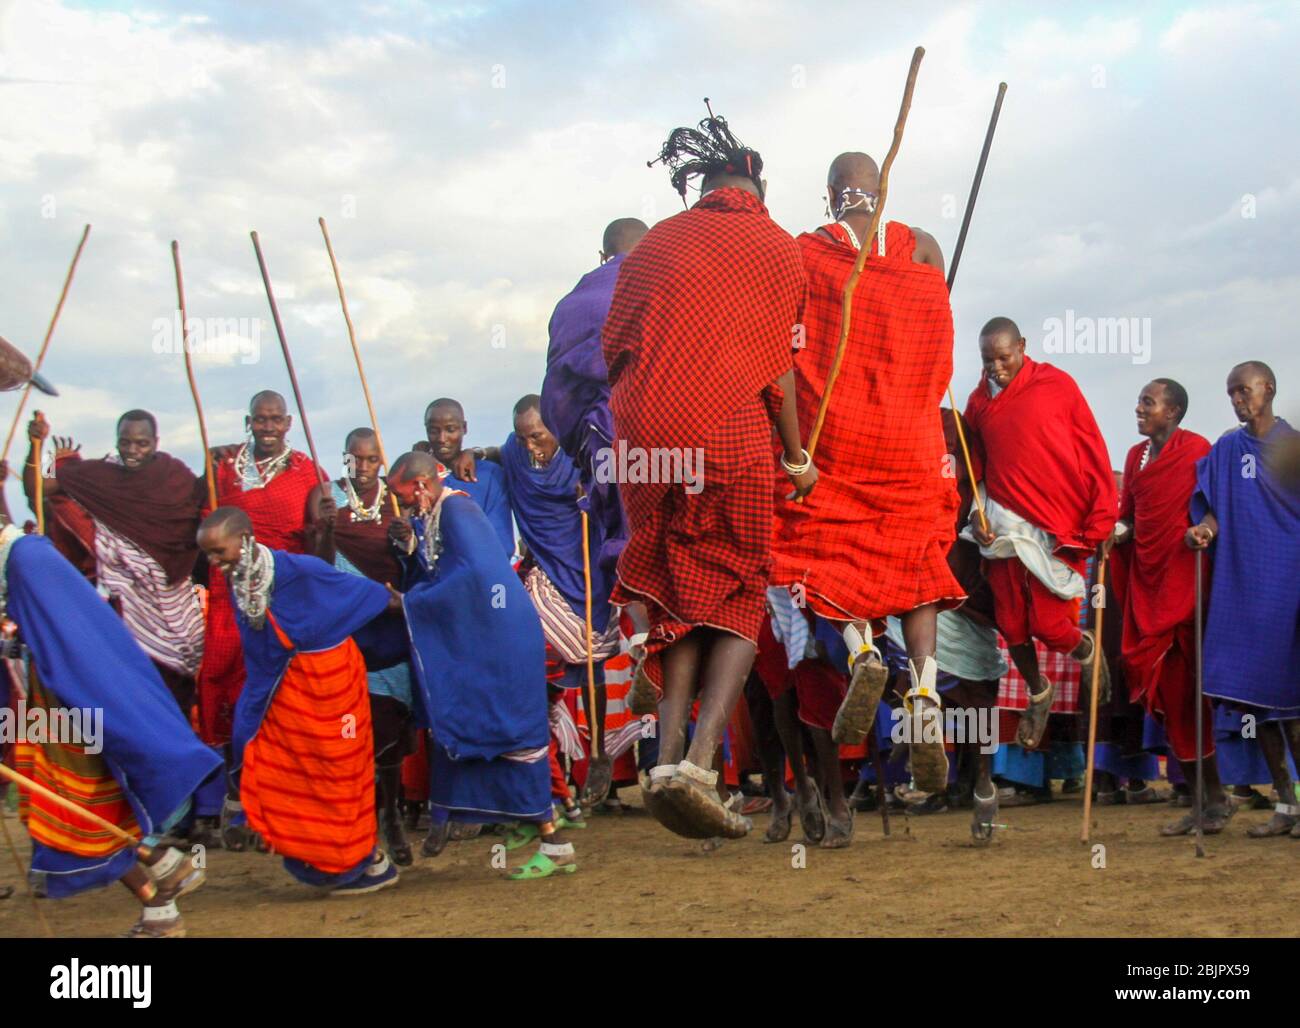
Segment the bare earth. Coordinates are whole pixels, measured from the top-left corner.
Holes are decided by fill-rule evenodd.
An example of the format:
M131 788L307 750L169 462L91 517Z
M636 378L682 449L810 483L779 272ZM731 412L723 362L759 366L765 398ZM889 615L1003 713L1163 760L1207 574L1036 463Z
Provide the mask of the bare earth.
M883 838L878 814L859 814L854 846L843 851L806 850L806 867L796 869L797 820L791 841L777 846L760 842L767 815L759 816L753 835L710 853L667 832L640 810L592 819L588 830L572 832L581 860L577 875L513 884L491 866L495 835L449 845L442 855L404 870L398 887L370 897L320 898L288 877L275 856L211 852L208 883L181 904L191 936L672 936L683 932L719 936L1296 936L1300 929L1288 888L1300 868L1300 840L1245 838L1245 826L1267 819L1267 812L1240 812L1224 835L1206 838L1206 859L1196 859L1191 839L1160 839L1155 829L1175 816L1169 805L1097 808L1091 844L1104 844L1105 868L1094 868L1093 847L1080 844L1081 800L1072 796L1043 806L1005 809L999 819L1009 825L986 850L970 846L967 811L910 819L894 816L892 837ZM113 936L130 927L139 909L123 888L116 886L66 900L40 902L57 936ZM35 914L9 857L4 859L0 884L17 885L14 895L0 903L0 936L38 936ZM12 818L8 825L26 860L26 835ZM635 789L628 789L624 801L637 802Z

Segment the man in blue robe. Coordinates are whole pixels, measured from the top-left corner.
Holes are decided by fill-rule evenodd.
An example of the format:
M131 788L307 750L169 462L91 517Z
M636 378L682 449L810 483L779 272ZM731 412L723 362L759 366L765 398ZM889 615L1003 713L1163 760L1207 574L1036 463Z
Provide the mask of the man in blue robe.
M1294 444L1298 432L1272 412L1277 380L1267 364L1250 360L1231 369L1226 389L1241 427L1223 434L1197 466L1197 489L1191 500L1192 525L1185 535L1189 548L1209 550L1213 562L1203 652L1204 691L1207 696L1242 708L1249 715L1273 778L1278 800L1269 822L1249 828L1247 835L1258 838L1290 834L1300 839L1300 809L1285 755L1300 763L1300 544L1300 492L1279 480L1273 469L1276 450Z
M180 937L187 933L175 901L202 885L205 876L201 865L174 848L159 846L159 838L185 817L194 791L220 764L220 758L197 738L156 669L115 612L44 536L27 536L0 517L0 614L14 619L28 659L28 714L42 708L50 726L56 713L81 716L63 723L78 726L75 738L33 738L26 728L18 734L16 762L23 773L59 794L93 795L93 811L141 841L135 846L35 792L22 792L23 807L32 841L31 873L50 897L62 897L119 880L142 901L142 916L128 934L138 938Z
M394 521L390 536L405 555L408 570L403 606L410 635L418 714L430 730L430 809L434 825L424 851L434 856L445 844L449 822L486 823L526 822L536 825L541 844L530 860L510 873L516 881L576 871L574 851L555 823L551 802L544 638L535 608L508 559L494 543L494 530L485 513L463 492L445 489L428 454L408 453L393 463L388 484L402 505L404 518Z
M515 553L515 541L509 501L500 468L488 463L478 472L474 460L483 461L486 452L480 448L465 450L462 443L469 428L462 405L454 399L441 398L435 400L425 409L424 422L429 452L450 471L454 489L462 490L475 501L487 517L508 557Z

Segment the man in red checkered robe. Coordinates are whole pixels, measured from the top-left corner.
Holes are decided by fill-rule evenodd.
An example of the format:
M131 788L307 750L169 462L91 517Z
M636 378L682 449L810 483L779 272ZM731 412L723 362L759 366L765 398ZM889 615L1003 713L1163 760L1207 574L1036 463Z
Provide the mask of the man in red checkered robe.
M952 319L940 248L930 234L890 221L876 239L866 239L880 190L877 164L865 153L844 153L834 160L828 174L827 195L837 220L797 239L808 281L805 345L796 352L795 371L800 429L806 435L812 431L840 340L844 287L863 246L869 254L855 289L847 348L816 447L820 477L817 493L802 504L779 504L775 524L771 603L804 606L843 631L853 672L834 722L811 729L825 768L838 774L835 743L859 744L871 730L888 672L872 640L871 622L900 615L908 650L911 685L905 703L919 717L936 719L939 703L935 654L938 610L958 606L966 595L948 567L947 555L954 539L958 497L939 408L952 372ZM918 788L936 793L947 785L947 761L940 732L914 731L910 756ZM842 790L832 788L828 838L847 844L850 821Z
M213 454L218 506L238 507L248 514L258 541L271 548L295 554L307 553L308 497L322 478L310 457L287 446L286 437L294 422L280 393L267 390L253 396L245 422L250 436L246 443L215 448ZM209 590L204 655L198 679L200 737L210 745L229 747L234 709L245 680L245 664L229 586L221 570L214 566L209 569ZM240 820L238 799L230 798L223 813L223 825ZM242 830L223 831L227 846L243 848Z
M654 226L624 260L602 336L617 441L596 469L598 479L614 470L632 531L618 564L611 604L645 603L652 625L645 644L647 677L660 689L660 765L653 772L646 806L668 828L689 837L743 836L750 824L720 803L712 762L754 659L771 559L773 423L777 426L796 493L808 493L817 475L801 446L794 402L791 341L803 309L804 277L795 242L767 215L759 154L737 142L722 118L709 117L696 129L673 131L661 154L683 199L690 176L702 175L701 198L694 207ZM683 756L688 716L698 686L699 714L689 751Z
M1013 320L999 316L986 323L979 338L984 374L970 398L964 415L984 456L985 526L976 511L962 535L979 542L994 600L996 621L1031 695L1016 736L1022 748L1033 750L1041 743L1056 685L1041 673L1033 644L1035 638L1054 652L1068 653L1082 665L1081 681L1090 682L1093 660L1100 659L1101 702L1109 695L1109 673L1091 632L1081 630L1077 624L1078 604L1086 595L1086 565L1089 553L1110 535L1118 515L1118 497L1107 448L1091 410L1073 378L1051 364L1036 362L1025 355L1025 340Z

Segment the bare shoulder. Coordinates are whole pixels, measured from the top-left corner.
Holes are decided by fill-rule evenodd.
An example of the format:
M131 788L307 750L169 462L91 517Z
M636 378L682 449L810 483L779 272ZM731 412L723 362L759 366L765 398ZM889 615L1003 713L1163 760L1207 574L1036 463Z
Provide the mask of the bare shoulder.
M943 253L937 241L931 234L916 226L910 226L916 241L913 256L913 262L934 266L942 271L945 267Z

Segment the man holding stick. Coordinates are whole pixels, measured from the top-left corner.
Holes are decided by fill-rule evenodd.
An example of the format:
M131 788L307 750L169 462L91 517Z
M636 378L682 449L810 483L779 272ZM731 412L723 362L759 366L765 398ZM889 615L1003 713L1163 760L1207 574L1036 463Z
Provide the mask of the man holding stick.
M778 626L808 615L828 621L848 649L847 683L840 674L821 679L837 689L828 709L838 708L834 722L809 725L827 774L835 772L835 743L859 744L872 728L888 673L873 640L873 621L881 632L888 615L901 617L911 683L904 703L922 722L910 739L912 770L919 789L938 793L946 787L948 770L941 731L924 729L926 713L937 720L939 708L935 660L937 612L960 605L966 595L948 567L947 554L954 540L958 498L939 409L952 369L953 328L941 250L929 233L889 221L882 236L867 238L880 194L880 174L875 162L864 153L843 153L831 163L827 183L828 205L837 220L797 239L808 283L804 346L796 351L794 366L801 433L809 436L822 402L840 336L845 284L864 246L870 253L854 289L852 322L833 402L827 409L818 441L819 488L803 504L777 504L769 602L792 612L773 621ZM828 840L847 844L851 826L841 790L832 795ZM806 630L785 639L792 667L801 659Z
M1204 647L1204 694L1248 712L1278 793L1271 820L1246 831L1254 839L1287 835L1300 839L1300 807L1286 759L1287 750L1300 762L1300 545L1300 492L1275 477L1276 453L1300 437L1296 430L1272 411L1278 383L1272 370L1261 361L1247 361L1231 369L1226 390L1241 426L1224 434L1197 464L1196 488L1191 498L1192 525L1186 532L1186 545L1196 551L1211 549L1213 561Z
M16 770L43 789L22 788L19 807L32 839L32 871L42 877L47 895L61 897L119 880L142 901L142 916L128 934L135 938L180 937L187 932L175 901L204 883L203 867L176 849L158 847L158 840L188 812L192 792L221 765L219 757L197 739L151 662L116 615L88 583L42 536L25 536L5 520L0 525L0 612L14 619L29 653L27 706L45 712L45 725L73 725L70 737L20 738L16 750ZM58 797L72 797L99 816L95 819L70 810Z
M307 499L321 477L310 457L287 446L286 437L294 422L281 395L269 389L253 395L244 424L250 437L242 444L219 447L213 451L218 506L236 506L249 516L255 534L266 546L289 553L305 554L307 546ZM235 705L246 677L234 607L226 577L218 564L209 568L209 599L206 623L205 654L198 681L200 734L213 746L229 746ZM237 798L231 795L223 812L225 843L236 850L244 847L243 833L235 828L241 814Z
M317 485L309 499L311 547L314 554L342 571L398 588L403 571L389 544L388 531L395 515L388 491L380 476L381 457L373 428L352 429L345 441L346 476L326 485ZM399 866L411 865L413 857L403 829L399 810L402 760L414 751L412 713L413 702L407 631L400 611L389 611L374 624L368 638L359 643L366 668L373 734L379 821L388 855Z
M1122 637L1121 659L1131 694L1163 726L1172 757L1177 760L1186 781L1194 782L1198 749L1203 761L1206 789L1203 828L1207 834L1219 833L1234 813L1220 781L1213 743L1213 717L1209 703L1203 701L1202 738L1196 735L1195 564L1200 557L1188 548L1184 539L1190 526L1189 505L1196 486L1197 464L1211 449L1208 439L1179 427L1188 409L1187 391L1173 379L1155 379L1141 390L1136 408L1137 430L1148 441L1134 445L1126 457L1119 520L1104 547L1123 574ZM1160 830L1163 836L1185 835L1195 831L1195 816L1190 813Z
M1006 640L1011 657L1026 681L1029 701L1021 720L1016 742L1029 751L1042 742L1056 686L1040 673L1034 639L1081 662L1083 681L1091 681L1093 661L1100 661L1099 700L1109 695L1109 678L1099 642L1077 626L1078 605L1086 596L1085 571L1089 553L1109 536L1117 519L1117 492L1106 445L1086 400L1071 376L1050 364L1035 362L1025 354L1025 340L1011 319L997 316L985 325L979 338L984 374L969 399L965 418L984 454L985 513L988 527L972 518L962 535L979 543L994 597L997 626Z
M798 497L809 493L818 472L801 446L790 348L802 314L805 284L797 245L770 218L763 202L762 158L735 138L725 120L711 115L695 129L676 128L659 153L684 200L689 179L701 176L701 198L693 207L654 226L624 259L602 335L616 436L630 458L662 470L664 455L677 457L678 474L622 475L620 487L632 533L619 559L612 603L644 602L651 622L643 671L660 690L660 765L653 770L646 803L665 827L689 837L741 837L750 829L747 819L724 807L715 788L714 756L754 660L771 565L773 424L781 437L784 467ZM687 752L687 720L698 691L699 717Z

